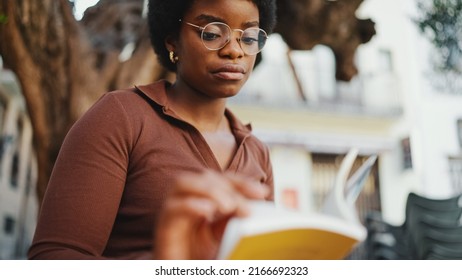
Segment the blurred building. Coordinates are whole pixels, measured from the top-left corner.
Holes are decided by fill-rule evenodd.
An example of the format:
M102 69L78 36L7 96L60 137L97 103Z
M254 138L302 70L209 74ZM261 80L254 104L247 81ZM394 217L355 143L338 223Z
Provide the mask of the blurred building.
M37 167L32 145L32 127L17 80L12 72L3 68L0 57L0 259L24 259L35 229L38 205L35 190L37 174Z
M449 94L440 90L435 90L429 78L432 49L427 39L422 36L413 20L417 13L414 1L394 1L366 0L358 11L358 17L371 18L376 24L377 33L371 41L358 49L356 59L360 73L350 82L335 81L335 63L333 55L328 47L318 46L310 51L289 51L279 35L273 34L263 52L263 60L239 95L232 99L232 108L242 119L251 123L256 134L270 146L274 166L277 202L304 211L315 210L320 204L325 194L332 185L341 159L350 148L358 147L362 156L377 154L379 159L358 202L359 211L362 215L371 210L381 211L384 218L391 223L400 224L404 219L404 209L407 196L410 191L437 198L447 197L462 190L461 173L462 94Z

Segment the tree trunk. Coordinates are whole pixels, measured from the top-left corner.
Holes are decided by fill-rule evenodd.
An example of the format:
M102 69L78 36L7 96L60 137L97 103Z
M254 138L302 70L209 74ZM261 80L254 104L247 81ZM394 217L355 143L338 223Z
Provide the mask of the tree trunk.
M118 2L103 0L88 13L88 18L79 22L75 20L68 0L0 0L0 13L4 19L0 26L0 53L6 66L15 72L20 82L34 130L34 144L37 155L39 170L37 187L39 199L41 201L54 163L63 139L70 127L95 101L103 93L116 88L130 87L134 84L149 82L164 75L164 71L157 63L149 42L145 21L141 17L143 0ZM134 50L122 59L119 55L129 42Z

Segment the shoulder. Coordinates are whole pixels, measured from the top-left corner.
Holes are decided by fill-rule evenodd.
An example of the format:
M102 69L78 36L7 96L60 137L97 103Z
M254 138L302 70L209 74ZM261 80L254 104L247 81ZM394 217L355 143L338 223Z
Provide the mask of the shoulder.
M112 115L113 117L122 116L121 114L125 114L130 118L135 118L149 116L155 108L153 108L152 104L158 103L156 99L164 99L166 95L165 87L167 86L168 82L162 80L148 85L136 86L132 88L115 90L104 94L99 99L90 109L87 113L90 114L95 114Z
M125 89L117 90L106 93L96 102L94 107L105 107L107 106L117 110L122 110L128 112L132 115L137 112L148 110L152 110L151 106L143 99L138 92L136 88L131 88L129 89Z
M159 115L155 113L152 106L143 98L143 94L138 92L138 88L132 88L115 90L104 94L82 115L72 127L72 131L78 130L80 134L88 132L92 134L100 133L106 135L113 133L120 133L126 135L130 135L134 136L139 135L146 123L156 123L156 120L160 119Z

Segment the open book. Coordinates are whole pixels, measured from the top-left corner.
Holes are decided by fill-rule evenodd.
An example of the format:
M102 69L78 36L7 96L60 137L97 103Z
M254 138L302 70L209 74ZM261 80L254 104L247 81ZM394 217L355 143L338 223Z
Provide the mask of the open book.
M352 148L343 160L337 175L335 183L319 212L311 213L303 213L292 210L278 208L271 202L261 201L252 203L251 213L248 217L232 219L227 225L218 255L218 259L254 259L267 260L271 259L288 260L317 259L321 260L334 259L343 259L359 242L364 241L367 235L366 229L359 221L354 204L376 160L376 156L372 156L366 160L358 170L348 179L348 175L359 152Z

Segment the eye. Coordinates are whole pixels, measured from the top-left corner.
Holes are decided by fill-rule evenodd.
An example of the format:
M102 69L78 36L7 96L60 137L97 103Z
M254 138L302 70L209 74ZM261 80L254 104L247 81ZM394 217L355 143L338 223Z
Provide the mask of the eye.
M241 42L245 43L243 44L251 45L257 42L258 42L258 38L254 37L245 36L244 38L244 35L241 39Z
M256 28L249 28L245 30L241 38L241 40L244 44L251 45L260 41L260 29Z
M203 40L210 41L216 40L220 38L221 36L221 34L213 32L205 32L205 30L202 34L202 36Z
M216 23L212 23L205 26L205 27L202 34L202 39L206 41L213 41L219 39L223 37L227 30L225 25Z

